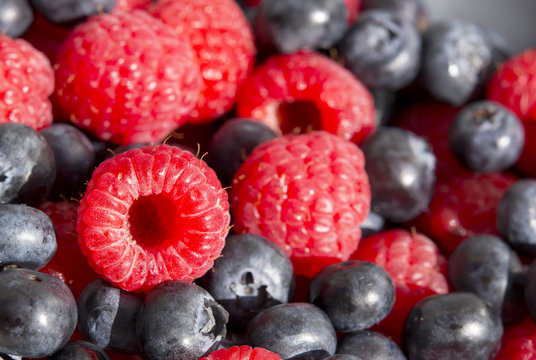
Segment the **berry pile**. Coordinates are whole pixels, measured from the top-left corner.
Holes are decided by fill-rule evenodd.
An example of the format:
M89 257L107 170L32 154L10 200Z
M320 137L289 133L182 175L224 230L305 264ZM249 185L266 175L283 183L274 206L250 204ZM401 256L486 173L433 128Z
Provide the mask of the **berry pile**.
M406 0L0 0L0 318L0 359L203 360L421 360L444 359L504 360L536 359L536 147L530 140L536 133L536 47L512 53L496 29L462 19L436 20L428 16L432 2Z

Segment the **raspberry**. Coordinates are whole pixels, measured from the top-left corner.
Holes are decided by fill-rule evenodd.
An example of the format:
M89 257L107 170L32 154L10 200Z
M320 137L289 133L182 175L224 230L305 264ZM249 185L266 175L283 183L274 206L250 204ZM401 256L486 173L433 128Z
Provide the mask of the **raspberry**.
M428 296L449 292L445 271L446 262L434 242L422 234L414 233L399 229L395 229L375 234L361 240L358 250L351 255L351 259L363 260L375 263L385 269L391 276L396 288L396 298L394 306L390 314L376 326L376 330L390 336L399 342L402 332L403 324L409 312L417 302Z
M326 132L320 131L299 135L287 135L262 144L255 149L241 166L234 177L231 193L231 205L236 232L249 232L264 236L282 248L292 260L296 274L311 277L328 264L346 260L357 247L361 234L359 224L365 220L370 207L370 187L364 168L364 157L360 149L354 144Z
M81 249L88 258L91 266L109 282L128 291L149 291L159 283L170 280L190 281L202 275L212 267L214 259L219 256L227 234L230 219L227 194L222 188L213 170L189 152L173 146L162 145L143 147L122 153L100 164L94 172L80 205L77 227Z
M525 320L510 326L505 327L501 348L494 360L527 360L536 358L536 324L528 316Z
M150 4L152 0L117 0L114 10L115 11L131 11L137 9L145 9Z
M493 234L499 236L496 226L496 208L501 198L509 187L514 184L517 179L514 175L499 173L480 174L476 173L467 175L454 176L450 180L437 185L435 193L427 210L411 222L417 229L436 241L443 250L450 254L460 242L475 235L484 234Z
M524 128L526 141L520 157L517 162L515 166L519 171L526 175L531 177L536 178L536 168L534 165L536 162L536 144L529 140L536 138L536 106L534 106L522 123Z
M337 63L319 54L312 52L301 52L290 55L280 55L269 58L265 63L259 66L243 85L239 92L237 113L239 117L251 118L263 122L279 133L293 133L314 130L323 130L349 140L359 143L372 131L375 125L373 97L369 92L352 74Z
M119 12L99 15L91 18L74 29L58 54L56 69L56 98L65 115L75 124L94 133L99 139L121 144L140 142L158 142L184 122L184 115L194 107L201 87L199 69L190 46L186 40L180 40L172 29L143 11L137 10L130 13Z
M23 124L39 130L49 125L52 121L52 113L51 104L48 98L54 90L54 75L49 61L46 56L37 50L27 41L19 39L12 39L2 34L0 41L0 123L10 122Z
M236 346L236 345L226 349L221 349L213 352L204 357L203 357L198 360L281 360L281 357L277 354L260 347L253 348L247 345Z
M175 29L181 36L190 40L201 68L201 74L203 81L203 86L195 109L189 113L189 122L194 123L209 122L229 111L235 104L238 86L245 80L253 66L256 53L254 38L250 25L237 3L233 0L160 0L149 9L152 14Z
M357 18L360 11L361 5L361 0L344 0L345 4L347 8L348 20L348 24L353 24Z

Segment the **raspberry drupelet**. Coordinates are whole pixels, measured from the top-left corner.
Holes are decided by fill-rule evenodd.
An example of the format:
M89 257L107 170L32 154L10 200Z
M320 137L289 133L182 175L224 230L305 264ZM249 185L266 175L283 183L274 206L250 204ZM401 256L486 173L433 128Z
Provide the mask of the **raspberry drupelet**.
M260 347L252 347L248 345L242 345L238 346L236 345L226 349L220 349L213 352L199 359L200 360L281 360L281 356L275 353Z

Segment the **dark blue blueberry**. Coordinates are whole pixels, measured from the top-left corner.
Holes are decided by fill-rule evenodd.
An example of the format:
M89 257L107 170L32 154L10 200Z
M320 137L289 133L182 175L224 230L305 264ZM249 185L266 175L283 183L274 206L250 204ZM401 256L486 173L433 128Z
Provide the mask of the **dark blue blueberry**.
M464 241L453 251L448 260L448 277L455 290L473 292L490 305L500 315L506 320L511 321L518 319L522 312L524 303L522 293L516 284L515 277L523 272L523 268L518 256L508 245L499 238L493 235L478 235Z
M523 179L518 181L508 189L501 199L497 207L496 215L497 227L499 232L506 241L515 249L528 256L536 256L536 180L530 179Z
M460 110L450 128L449 137L450 147L459 160L470 169L476 172L495 172L505 170L515 164L519 157L523 148L525 135L523 126L517 116L502 105L494 102L484 100L469 104Z
M339 339L337 349L337 354L350 354L355 355L367 360L406 360L406 358L397 344L387 337L377 332L364 330L349 333L344 335Z
M47 140L54 154L57 172L56 177L51 193L52 196L63 195L68 198L77 196L82 192L85 187L85 181L89 179L95 167L95 154L90 141L82 132L75 127L69 124L59 123L55 123L40 131L41 135Z
M327 266L314 277L309 287L309 301L323 310L328 316L336 331L343 332L362 330L366 329L379 322L389 314L395 302L395 286L389 274L382 267L370 262L356 260L332 264Z
M459 20L436 24L428 29L424 38L424 44L422 70L424 85L431 95L435 98L453 105L461 105L467 102L480 91L486 83L494 68L494 47L486 32L479 26Z
M85 341L79 341L73 341L68 343L62 348L58 351L48 357L47 360L110 360L107 354L99 347L92 343Z
M343 0L264 0L259 8L255 22L255 31L260 44L266 48L273 47L280 53L293 53L301 49L328 49L342 37L347 28L347 9Z
M327 315L319 308L312 304L296 302L294 303L276 305L261 312L249 323L246 333L250 345L256 347L262 347L278 354L285 360L290 359L298 359L319 360L334 354L336 349L336 333Z
M214 134L210 143L206 160L209 165L215 170L220 180L224 186L229 186L235 173L256 146L260 144L276 138L277 134L270 128L261 122L248 119L241 119L237 118L226 121Z
M534 260L531 265L530 265L526 274L524 288L524 299L530 316L536 323L536 260Z
M78 299L78 328L84 337L101 348L133 353L138 352L136 329L136 320L142 304L143 298L137 294L132 293L122 290L111 285L103 280L99 279L92 282L83 290Z
M408 131L392 127L380 128L365 141L362 147L366 160L366 170L369 177L372 197L371 204L372 210L387 219L396 222L402 222L410 220L425 210L432 196L435 179L435 157L426 141L422 138Z
M38 206L48 197L56 175L56 169L53 152L44 137L29 126L16 123L2 123L0 127L0 203L23 203L33 206Z
M0 272L0 352L17 355L29 358L39 358L47 356L62 348L67 342L76 328L77 314L76 302L70 290L60 279L48 274L21 268L14 268Z
M335 355L327 357L321 360L362 360L364 359L355 355L347 354L335 354Z
M417 303L410 312L404 324L403 343L407 357L412 360L437 359L461 359L484 360L492 359L499 349L503 333L503 329L500 319L488 304L473 293L465 292L454 292L447 294L430 296Z
M375 110L376 126L386 126L390 121L393 115L393 111L396 105L398 93L392 91L381 89L370 89L371 94L373 95Z
M385 229L385 219L380 215L373 211L370 211L367 216L364 222L360 224L360 226L362 233L362 237L366 237L381 231Z
M32 23L34 19L33 12L27 0L0 0L0 30L8 36L13 38L18 37L24 33Z
M361 0L362 10L365 11L375 9L387 10L395 12L404 18L416 24L419 30L423 30L427 25L427 17L426 10L421 0Z
M420 68L421 44L421 37L415 25L410 21L393 12L378 10L370 10L361 14L358 19L346 33L338 48L345 65L355 76L369 88L397 91L407 85L416 78Z
M57 244L54 225L50 218L43 212L37 209L21 204L2 204L0 207L0 268L10 265L15 265L29 269L38 270L47 264L56 252L57 248Z
M139 344L145 360L195 360L216 349L225 335L228 315L222 306L218 304L208 292L195 284L179 281L169 281L159 285L147 295L138 316L136 328Z
M13 355L0 353L0 360L22 360L22 356Z
M109 12L113 10L117 1L115 0L45 0L31 0L31 2L38 12L39 11L45 18L54 23L67 23L83 19L90 16L105 12Z
M272 242L262 236L251 234L229 235L221 255L215 262L212 271L208 272L200 282L209 291L216 301L222 305L229 313L229 327L243 332L251 319L261 311L271 306L288 302L291 298L293 292L294 280L293 269L291 261L281 249Z

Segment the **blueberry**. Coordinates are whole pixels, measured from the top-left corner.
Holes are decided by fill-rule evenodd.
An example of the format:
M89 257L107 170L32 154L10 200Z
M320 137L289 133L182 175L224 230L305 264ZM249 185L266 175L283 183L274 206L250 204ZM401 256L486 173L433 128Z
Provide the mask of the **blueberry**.
M350 354L355 355L367 360L406 360L406 358L397 344L393 341L380 333L372 331L363 330L344 334L339 340L337 348L337 354Z
M366 237L372 235L385 229L385 219L380 215L373 211L370 211L367 216L364 222L360 224L360 226L362 233L362 237Z
M29 269L38 270L47 264L54 255L57 249L57 244L54 225L50 218L43 212L37 209L21 204L2 204L0 207L0 267L4 267L10 265L15 265Z
M496 213L497 228L502 237L515 249L528 256L536 256L536 180L530 179L523 179L518 181L508 189L499 202Z
M427 24L427 17L426 10L421 0L361 0L362 10L365 11L375 9L387 10L395 12L404 18L414 23L421 30L425 28Z
M494 102L484 100L471 103L460 110L450 128L449 137L450 147L459 160L470 169L476 172L492 172L503 171L514 165L521 153L524 143L524 129L518 117L512 112L503 106Z
M369 177L372 197L371 204L372 210L387 219L396 222L402 222L410 220L420 214L427 206L432 196L435 179L435 157L426 141L422 138L408 131L392 127L384 127L379 129L366 139L362 147L366 160L366 170Z
M274 47L279 53L293 53L301 49L328 49L342 37L347 28L347 9L343 0L263 0L259 8L255 21L255 31L260 44L266 47Z
M19 268L14 268L0 272L0 352L17 355L29 358L39 358L47 356L62 348L67 342L76 328L77 314L76 302L70 290L60 279L50 275L31 270Z
M366 329L379 322L389 314L395 302L395 286L390 276L382 267L370 262L356 260L332 264L327 266L314 277L309 287L309 301L324 310L330 319L336 331L343 332L362 330Z
M515 277L523 271L522 265L516 253L510 249L508 245L495 235L478 235L465 240L453 251L448 260L448 277L454 288L459 291L469 291L474 293L489 304L500 315L510 321L516 320L523 313L519 311L524 305L522 293L516 285Z
M226 324L228 320L228 313L213 298L206 290L194 284L180 281L167 281L157 286L147 295L137 318L136 329L138 340L145 360L195 360L216 349L226 332Z
M89 342L85 341L77 340L79 341L73 341L68 343L62 348L58 351L48 357L47 360L110 360L107 354L99 347Z
M213 270L208 272L200 282L211 294L229 313L229 327L240 331L244 330L251 319L261 311L268 307L283 303L287 303L291 298L293 292L294 280L292 263L283 251L275 244L262 236L250 234L243 234L229 236L220 257L215 261Z
M246 333L250 345L256 347L262 347L278 354L285 360L290 359L302 359L319 360L336 352L336 333L327 315L320 309L312 304L296 302L294 303L276 305L261 312L249 323Z
M430 296L422 300L413 307L405 321L403 335L403 344L408 358L413 360L428 359L461 359L484 360L492 359L499 349L503 333L503 329L500 319L488 304L474 294L466 292L455 292L447 294Z
M138 353L138 348L136 330L136 321L143 299L140 295L128 292L112 286L103 280L99 279L89 283L78 298L78 328L84 337L105 350L107 348L118 351L133 353Z
M18 37L24 33L32 23L34 19L33 12L27 0L0 0L0 30L8 36L12 38Z
M375 110L376 126L387 126L391 120L398 98L398 94L399 93L383 89L370 89L371 94L373 95Z
M66 23L83 19L90 16L105 12L109 12L113 10L117 0L56 0L52 1L48 0L31 0L33 5L45 18L54 23Z
M235 173L256 146L277 137L276 133L266 125L258 121L247 119L236 118L236 119L227 120L214 134L211 139L206 160L209 165L215 170L220 180L224 186L229 186Z
M355 355L347 354L337 354L330 356L323 359L321 360L363 360L362 358Z
M61 123L55 123L40 131L41 135L45 138L53 151L57 169L56 178L52 190L52 195L56 196L62 194L68 198L78 195L84 188L84 182L90 178L95 166L95 154L90 141L82 132L72 125Z
M454 105L461 105L467 102L481 90L486 83L494 68L494 50L493 45L486 32L480 26L470 23L457 20L435 24L429 28L424 37L424 43L422 71L424 85L431 95L438 100Z
M0 203L24 203L31 206L39 206L47 197L55 180L56 169L53 152L43 136L29 126L16 123L2 123L0 127Z
M394 12L375 10L370 10L361 14L358 19L346 33L338 47L342 59L346 67L361 81L369 88L397 91L407 85L416 78L420 68L421 42L420 34L413 23Z
M525 277L524 294L524 299L530 316L536 323L536 260L534 260L529 267Z

